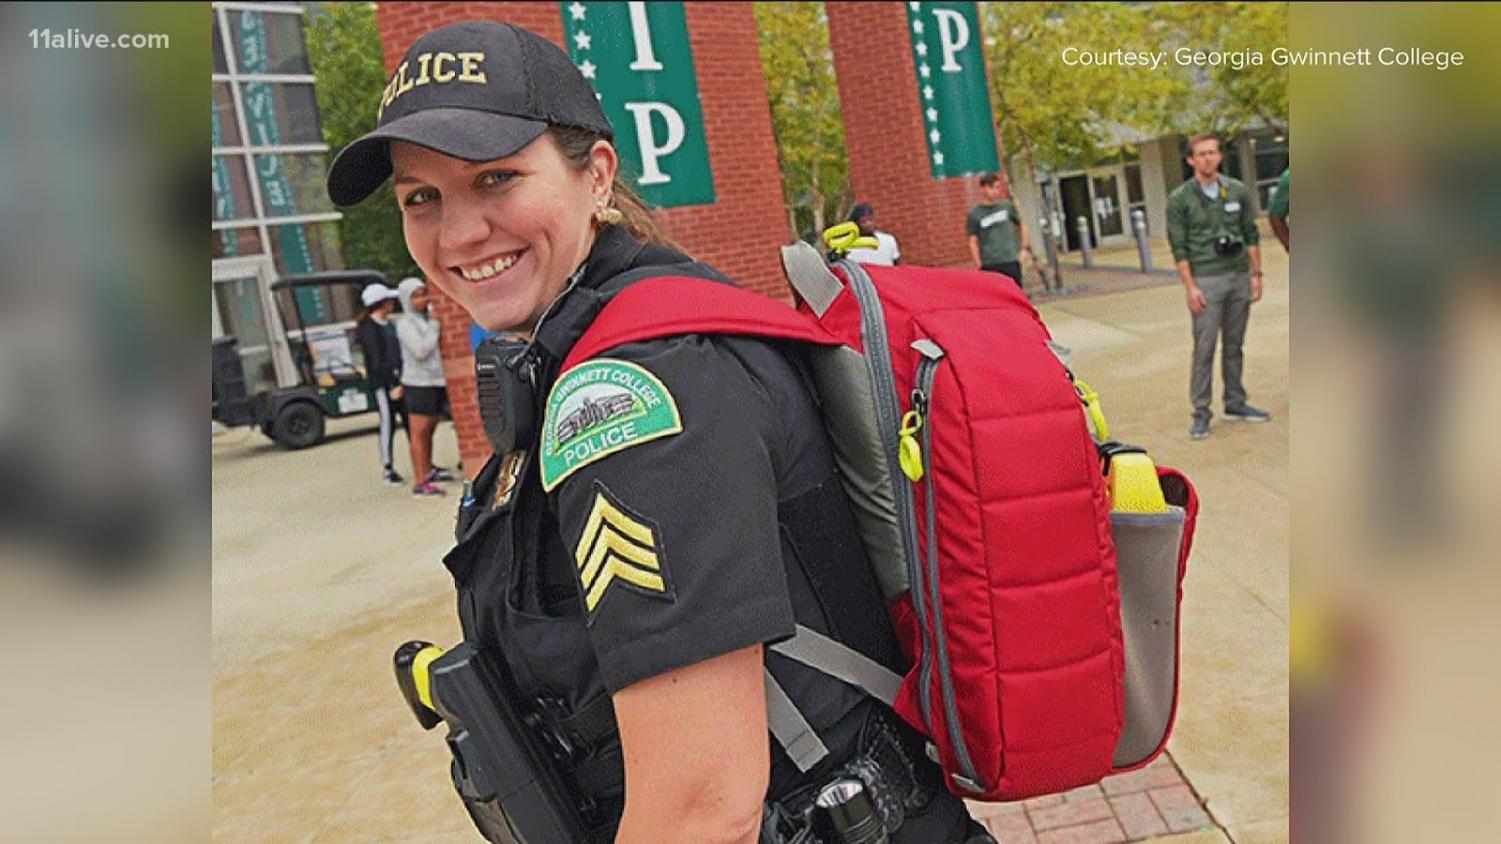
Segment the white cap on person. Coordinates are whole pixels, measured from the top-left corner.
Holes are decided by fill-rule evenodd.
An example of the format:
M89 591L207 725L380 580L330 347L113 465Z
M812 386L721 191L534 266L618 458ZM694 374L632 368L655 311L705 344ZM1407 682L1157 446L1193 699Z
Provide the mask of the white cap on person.
M398 298L398 293L387 285L379 283L372 283L363 288L361 295L362 304L368 308L376 305L385 300Z

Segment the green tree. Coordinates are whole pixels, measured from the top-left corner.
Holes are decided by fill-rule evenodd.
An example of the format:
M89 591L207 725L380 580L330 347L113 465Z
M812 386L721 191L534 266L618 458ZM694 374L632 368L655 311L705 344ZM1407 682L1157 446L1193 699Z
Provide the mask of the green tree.
M1012 162L1019 159L1034 179L1039 169L1089 165L1103 158L1123 128L1159 122L1164 105L1177 86L1161 70L1063 63L1061 56L1065 48L1087 45L1095 49L1127 48L1146 23L1137 9L1121 4L1065 3L986 3L982 12L988 68L999 132L1008 157L1006 164L1008 177L1013 177Z
M1259 121L1285 132L1288 120L1288 67L1273 65L1267 58L1262 65L1246 64L1238 69L1231 64L1212 65L1200 68L1176 68L1178 107L1157 124L1164 132L1191 133L1210 130L1228 138ZM1151 5L1150 18L1157 49L1172 51L1182 47L1207 53L1218 52L1228 54L1250 51L1262 54L1263 59L1273 46L1287 44L1287 3L1240 2L1224 3L1187 2Z
M1287 116L1287 72L1270 64L1242 67L1180 67L1172 53L1181 47L1205 51L1267 50L1286 41L1286 3L1151 3L1135 4L1055 3L985 3L983 11L987 61L1009 176L1014 161L1020 161L1034 179L1039 168L1085 167L1106 157L1125 135L1155 136L1206 130L1232 135L1258 119L1285 129ZM1160 68L1064 64L1062 52L1069 47L1100 51L1166 51L1168 64Z
M305 31L310 64L317 81L315 87L324 140L333 154L374 127L381 93L387 79L382 60L382 43L376 22L375 3L319 3L311 8ZM388 183L359 205L346 209L339 225L346 266L377 269L393 280L409 275L420 275L407 250L392 186Z
M841 112L823 3L789 2L759 2L754 4L761 63L772 114L784 199L792 232L799 235L808 229L821 232L829 220L843 219L852 204Z

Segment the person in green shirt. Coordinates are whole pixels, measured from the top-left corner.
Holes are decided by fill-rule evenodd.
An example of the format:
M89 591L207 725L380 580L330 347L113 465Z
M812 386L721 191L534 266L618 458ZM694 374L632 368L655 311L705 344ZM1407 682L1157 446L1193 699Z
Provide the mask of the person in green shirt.
M981 270L1000 273L1011 279L1022 289L1022 256L1031 257L1026 226L1016 205L1006 198L997 173L986 173L978 181L984 201L969 212L966 219L966 230L972 261Z
M1286 250L1290 253L1290 227L1288 221L1290 214L1290 169L1285 169L1272 192L1268 214L1269 222L1273 231Z
M1217 172L1223 156L1216 136L1203 133L1189 140L1187 161L1194 175L1170 194L1167 205L1169 242L1191 314L1194 342L1190 391L1193 413L1190 437L1201 440L1210 433L1214 348L1223 337L1222 359L1224 417L1234 421L1265 422L1271 415L1248 404L1242 380L1243 342L1251 304L1261 299L1262 291L1258 232L1251 193L1244 184Z

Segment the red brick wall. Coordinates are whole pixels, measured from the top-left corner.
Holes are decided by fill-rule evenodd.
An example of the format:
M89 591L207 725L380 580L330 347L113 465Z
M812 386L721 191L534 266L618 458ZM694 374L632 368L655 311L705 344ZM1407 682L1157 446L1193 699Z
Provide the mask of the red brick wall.
M964 227L965 214L981 199L976 177L933 180L924 133L924 124L903 3L873 2L825 3L844 123L851 179L857 200L874 205L880 226L898 239L904 263L934 266L969 265L970 258Z
M665 234L693 256L709 263L749 289L786 299L791 297L781 273L778 247L792 240L783 203L769 105L766 98L751 7L746 3L689 2L685 6L717 199L713 205L665 209L656 213ZM441 3L390 2L378 4L377 17L388 74L414 40L435 27L462 20L485 19L511 21L562 46L564 34L560 5L551 2ZM437 294L433 304L444 327L440 344L465 472L473 477L490 452L478 417L469 335L471 320L455 303Z

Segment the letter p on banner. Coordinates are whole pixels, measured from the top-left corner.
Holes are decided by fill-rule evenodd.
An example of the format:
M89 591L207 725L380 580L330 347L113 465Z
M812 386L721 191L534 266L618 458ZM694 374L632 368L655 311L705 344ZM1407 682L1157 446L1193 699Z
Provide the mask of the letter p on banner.
M934 8L932 12L939 25L939 33L942 56L941 72L956 73L962 72L963 68L956 60L956 56L968 45L970 38L970 28L962 13L951 9Z
M695 70L683 4L679 2L571 2L559 3L565 39L570 57L595 89L605 114L616 130L615 144L622 160L622 175L648 203L661 208L713 203L716 197Z
M673 179L659 168L659 159L677 150L685 140L686 130L682 116L668 104L658 102L632 103L623 104L633 116L642 169L640 178L635 181L641 187L669 183ZM655 137L651 116L655 113L661 115L666 125L666 138L658 143Z

